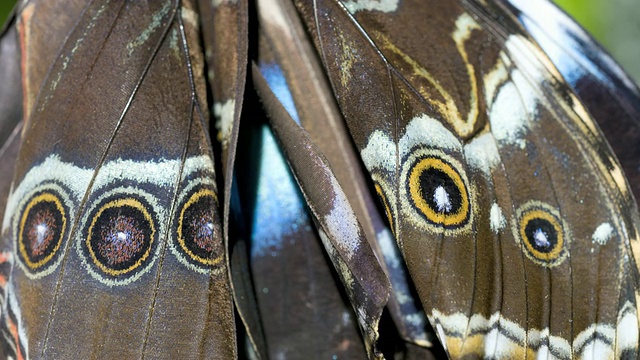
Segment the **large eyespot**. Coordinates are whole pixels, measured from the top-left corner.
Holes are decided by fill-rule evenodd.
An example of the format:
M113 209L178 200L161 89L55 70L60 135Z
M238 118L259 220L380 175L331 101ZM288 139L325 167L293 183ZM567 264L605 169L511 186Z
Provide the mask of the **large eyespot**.
M159 236L158 218L156 200L150 195L134 188L118 188L104 194L98 198L87 212L83 219L83 228L82 235L79 239L79 249L89 271L93 277L110 285L120 285L127 284L136 279L149 269L154 260Z
M435 150L419 149L411 154L406 160L403 172L403 178L406 188L406 198L408 198L410 207L433 228L442 228L446 231L453 231L466 228L470 222L472 214L472 209L466 177L462 171L462 166L453 158L441 152Z
M39 186L28 194L19 206L19 212L14 221L15 234L17 253L20 265L29 277L34 278L46 275L52 272L61 259L60 255L64 240L67 236L71 210L72 206L66 191L56 183L50 183Z
M192 270L203 273L209 272L211 268L219 264L222 259L222 250L220 220L218 213L218 203L216 193L212 185L199 178L192 181L179 195L177 216L174 221L174 242L171 249L181 262Z
M540 265L547 267L553 267L559 265L567 257L568 228L561 218L557 210L549 205L536 201L531 201L521 206L517 211L517 220L514 232L528 258Z

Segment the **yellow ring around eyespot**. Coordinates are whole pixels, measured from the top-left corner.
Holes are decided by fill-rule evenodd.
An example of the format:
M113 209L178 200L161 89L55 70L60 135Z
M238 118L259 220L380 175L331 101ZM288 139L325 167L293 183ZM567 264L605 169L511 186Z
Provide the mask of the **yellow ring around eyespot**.
M60 248L66 228L66 214L61 202L58 197L51 193L46 192L40 194L29 201L29 202L25 209L21 218L18 236L19 250L27 266L32 269L35 270L44 265L53 258L53 257ZM51 253L41 260L35 263L30 260L23 241L23 233L26 220L31 209L39 202L49 202L54 204L61 215L62 225L59 238L56 245Z
M212 259L206 259L196 255L186 246L184 237L182 231L183 222L185 211L203 197L210 196L214 198L214 201L218 201L216 195L212 190L204 188L200 190L193 194L187 202L182 208L179 219L178 228L177 226L178 242L181 247L189 256L197 261L206 265L214 265L218 264L222 260L222 256Z
M140 266L146 259L149 255L152 249L152 245L154 240L155 230L153 219L143 204L139 201L133 198L125 198L113 200L102 206L93 218L85 241L89 252L93 261L101 270L110 275L115 276L124 274ZM97 220L106 209L127 206L139 210L148 222L150 227L150 236L148 248L141 258L133 265L125 269L119 270L110 269L102 264L97 258L91 246L91 242L90 242L93 230Z
M386 197L380 185L376 183L374 186L376 191L380 198L383 204L385 211L386 215L388 219L391 230L394 234L395 236L395 228L393 216Z
M452 166L437 158L432 157L428 157L420 160L410 171L409 182L410 194L416 206L430 221L447 226L462 224L467 218L469 214L469 200L467 191L464 183L460 175ZM426 169L436 169L441 171L450 177L459 191L461 196L461 204L459 209L456 213L448 215L435 212L429 205L422 196L420 181L420 176Z
M562 228L557 220L554 216L543 210L537 209L533 209L526 212L521 216L520 226L520 235L525 246L528 252L534 256L537 259L548 262L558 259L562 253L564 245L564 238ZM542 219L548 221L554 228L558 237L555 246L551 252L546 253L536 250L531 243L526 234L526 226L530 221L536 219Z

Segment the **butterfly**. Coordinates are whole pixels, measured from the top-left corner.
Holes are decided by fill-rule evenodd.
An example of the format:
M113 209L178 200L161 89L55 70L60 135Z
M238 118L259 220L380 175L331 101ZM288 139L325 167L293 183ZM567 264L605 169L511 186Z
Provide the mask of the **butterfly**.
M13 358L383 358L475 357L492 358L636 358L638 354L638 212L637 208L640 95L636 86L594 42L564 14L544 1L470 0L338 0L178 1L57 3L27 1L20 3L0 45L3 107L0 194L3 223L0 241L1 331L5 356ZM621 157L619 163L605 137Z

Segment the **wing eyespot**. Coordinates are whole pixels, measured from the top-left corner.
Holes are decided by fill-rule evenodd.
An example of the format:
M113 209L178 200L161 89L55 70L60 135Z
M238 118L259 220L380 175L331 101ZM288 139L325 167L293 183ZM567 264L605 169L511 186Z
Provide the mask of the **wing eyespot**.
M18 246L20 258L29 269L36 272L51 265L51 262L57 254L62 244L66 230L68 219L68 212L59 196L49 190L44 190L33 195L26 205L21 215L18 232Z
M425 221L429 224L429 228L443 228L448 231L454 231L464 229L470 224L472 216L472 205L468 182L460 164L456 160L441 152L432 150L418 150L410 155L406 162L405 179L406 193L410 207Z
M91 275L100 282L110 285L125 285L137 279L151 267L155 260L159 239L162 233L158 221L157 202L153 196L139 189L126 187L114 189L97 198L83 217L82 229L78 237L78 249L82 260Z
M222 259L222 251L220 242L221 236L220 222L216 211L218 203L216 194L212 187L201 181L196 181L186 188L179 200L179 211L174 226L175 230L174 239L174 252L183 263L197 271L205 271L219 264Z
M69 221L72 217L72 206L67 191L56 183L44 183L27 194L20 204L18 213L14 220L15 237L17 253L20 266L30 278L38 278L50 274L59 263L61 250L64 241L68 235Z
M530 201L518 209L517 214L518 218L516 224L516 237L520 242L523 249L527 257L537 264L546 267L554 267L562 263L567 255L568 230L557 210L547 204L536 201Z

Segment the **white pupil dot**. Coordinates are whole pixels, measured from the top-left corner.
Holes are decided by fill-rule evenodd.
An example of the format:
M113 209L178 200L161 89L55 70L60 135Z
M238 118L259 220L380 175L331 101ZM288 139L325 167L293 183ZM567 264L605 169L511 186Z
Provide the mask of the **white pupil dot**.
M540 229L537 229L534 233L533 237L535 242L538 247L547 247L551 244L550 243L545 232Z
M435 202L438 212L451 212L452 206L449 196L447 192L443 186L439 186L434 190L433 201Z
M120 241L125 241L127 238L128 237L126 233L124 232L118 232L117 235L117 239Z
M41 244L44 240L47 234L47 227L46 225L41 223L41 224L36 225L36 231L37 237L36 241Z

